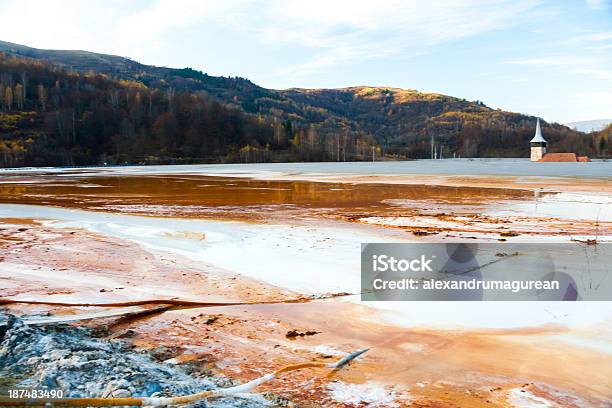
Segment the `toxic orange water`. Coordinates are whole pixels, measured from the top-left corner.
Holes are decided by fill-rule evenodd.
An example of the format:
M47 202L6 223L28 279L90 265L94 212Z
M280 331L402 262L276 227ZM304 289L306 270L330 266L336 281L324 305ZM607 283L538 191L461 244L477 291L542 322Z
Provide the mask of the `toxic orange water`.
M343 181L265 180L245 178L187 175L174 176L162 175L149 176L117 175L82 176L76 171L72 174L42 174L23 176L4 176L0 185L0 203L34 204L76 208L87 210L150 216L200 218L264 222L308 220L316 222L322 218L329 218L368 223L370 217L420 217L420 221L400 227L418 236L437 234L437 238L479 235L488 234L494 239L505 240L507 235L540 234L604 235L612 233L612 223L601 222L596 225L588 222L516 216L504 219L483 215L485 209L497 206L511 208L512 204L534 200L534 191L517 183L508 186L500 181L497 185L489 179L487 187L472 187L461 185L395 184L384 182ZM394 227L383 219L380 226ZM474 184L482 183L482 179L475 179ZM555 193L545 192L539 196Z
M461 205L476 205L497 200L529 199L534 193L516 189L411 185L331 183L320 183L304 181L276 181L200 176L104 176L84 178L47 176L8 178L0 186L0 203L40 204L122 212L135 212L140 208L146 213L144 206L149 206L153 215L208 217L221 214L234 217L257 216L261 218L281 210L292 211L329 212L347 210L358 212L383 213L394 207L387 200L397 200L450 203Z

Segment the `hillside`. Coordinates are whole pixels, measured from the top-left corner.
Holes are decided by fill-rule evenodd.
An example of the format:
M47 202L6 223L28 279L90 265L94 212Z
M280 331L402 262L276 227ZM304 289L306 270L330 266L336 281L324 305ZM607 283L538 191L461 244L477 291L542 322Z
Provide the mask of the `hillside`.
M128 58L77 50L43 50L12 43L0 41L0 51L8 55L23 57L46 61L70 71L75 71L85 75L91 71L107 75L112 78L136 81L141 83L150 88L172 88L178 91L204 91L223 101L231 101L237 98L252 111L253 107L248 107L248 102L262 97L271 96L273 92L260 87L245 79L239 78L214 77L188 68L180 69L152 66L139 63Z
M206 154L180 151L147 149L146 155L127 154L108 151L102 156L89 155L87 160L113 162L143 162L142 157L151 156L162 162L178 161L290 160L362 160L374 154L400 158L430 158L435 149L435 156L452 157L528 157L528 141L532 136L535 117L492 109L478 101L473 102L445 95L393 88L363 86L338 89L304 89L272 90L261 87L244 78L215 77L189 68L177 69L144 65L126 58L82 51L42 50L0 41L0 48L5 54L1 83L13 87L20 83L20 71L5 67L10 56L18 56L21 66L34 65L42 61L50 75L90 78L99 73L108 81L142 89L142 95L156 93L175 96L186 95L221 104L236 115L240 112L249 123L258 123L268 136L223 141L224 134L219 136L219 145L227 145L222 149L208 150ZM543 130L550 143L551 151L574 151L591 156L604 155L594 136L586 136L565 126L543 122ZM77 127L83 124L83 113L77 108L78 114L74 120ZM128 123L130 128L139 128L126 113ZM42 132L52 136L56 131L48 126ZM22 131L28 128L21 121L17 128ZM68 163L82 161L69 158ZM126 105L124 109L128 111L133 107Z
M612 152L612 146L609 141L612 140L612 123L611 123L596 134L595 139L595 143L598 150L603 153L607 153L608 157Z
M371 152L380 150L373 138L354 136L339 148L327 144L312 131L288 124L278 124L264 117L248 114L238 107L220 103L218 99L209 97L205 92L179 91L169 86L163 89L148 87L137 81L112 79L105 75L90 71L85 74L62 69L48 62L6 55L0 52L0 166L46 166L138 163L142 164L173 163L332 160L341 150L343 158L351 160L364 160L371 157Z

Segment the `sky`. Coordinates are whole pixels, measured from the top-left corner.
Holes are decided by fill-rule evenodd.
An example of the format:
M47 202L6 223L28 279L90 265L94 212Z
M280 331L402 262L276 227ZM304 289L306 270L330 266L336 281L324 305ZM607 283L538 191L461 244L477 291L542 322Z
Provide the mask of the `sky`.
M193 67L211 75L242 76L266 88L332 88L362 85L398 87L446 94L471 100L479 100L492 107L540 116L546 120L563 123L612 117L612 0L337 0L131 0L78 1L60 0L0 0L0 40L46 49L78 49L124 56L148 64L172 67Z

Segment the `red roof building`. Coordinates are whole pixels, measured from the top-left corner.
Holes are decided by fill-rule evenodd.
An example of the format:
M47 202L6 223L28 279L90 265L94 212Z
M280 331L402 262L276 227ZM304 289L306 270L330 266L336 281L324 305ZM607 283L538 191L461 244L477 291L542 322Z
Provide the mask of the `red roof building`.
M588 156L578 156L574 153L546 153L543 158L538 161L541 162L592 162Z
M575 153L546 153L543 158L538 161L540 162L578 162L578 159Z

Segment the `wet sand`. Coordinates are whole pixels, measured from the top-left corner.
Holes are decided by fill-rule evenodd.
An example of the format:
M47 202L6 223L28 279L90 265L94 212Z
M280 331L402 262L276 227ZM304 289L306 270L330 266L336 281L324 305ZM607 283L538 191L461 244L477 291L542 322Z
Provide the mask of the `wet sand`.
M604 406L612 397L610 351L599 347L611 339L609 322L602 327L570 328L561 323L525 328L448 330L423 327L405 327L383 322L374 309L342 297L295 304L259 305L174 310L129 321L113 318L93 319L86 325L110 325L109 335L130 339L136 347L153 349L165 346L165 358L203 370L211 370L245 381L283 365L312 358L326 360L357 348L372 347L370 352L330 379L311 369L261 387L306 406L366 406L369 397L388 402L386 406L544 406ZM568 231L580 237L598 233L601 240L612 235L609 222L525 214L494 214L534 200L529 188L481 186L467 189L451 185L437 187L365 182L355 179L321 183L293 180L275 181L203 176L114 176L60 177L53 175L22 175L3 179L0 185L0 202L33 204L160 217L230 219L259 223L341 223L347 231L372 228L378 233L409 240L478 239L568 239ZM126 239L41 220L13 216L0 220L0 296L26 299L83 300L104 302L165 297L200 300L261 302L290 300L303 294L181 256L177 253L150 249ZM91 312L87 309L11 306L15 313L67 315ZM285 335L291 330L318 332L292 340ZM421 302L412 313L427 313L427 305ZM191 242L209 239L192 232ZM565 191L583 191L586 182ZM361 405L350 397L361 396ZM473 186L479 181L466 179Z

